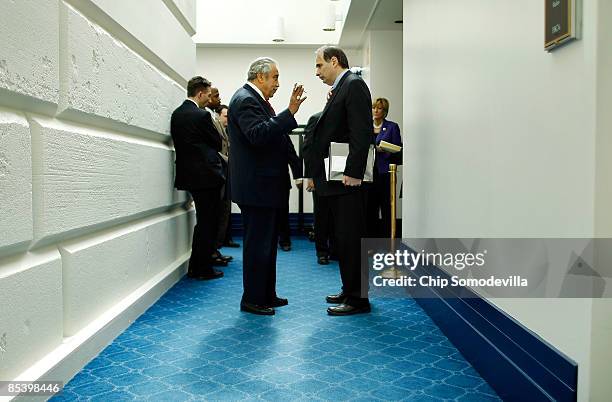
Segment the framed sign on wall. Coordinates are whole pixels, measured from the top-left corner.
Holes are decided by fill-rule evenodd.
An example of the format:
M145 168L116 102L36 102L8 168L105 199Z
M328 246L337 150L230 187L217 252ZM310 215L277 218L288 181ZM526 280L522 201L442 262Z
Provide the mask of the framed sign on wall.
M574 39L579 39L581 24L581 0L545 0L545 50L550 51Z

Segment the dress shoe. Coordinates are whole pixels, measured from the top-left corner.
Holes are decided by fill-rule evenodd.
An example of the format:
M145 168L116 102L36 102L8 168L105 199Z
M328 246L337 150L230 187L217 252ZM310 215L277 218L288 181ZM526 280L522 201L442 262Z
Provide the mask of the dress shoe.
M233 257L231 256L223 255L218 251L216 251L212 256L213 259L218 259L224 261L229 262L233 260Z
M359 314L371 312L371 308L369 304L361 307L356 307L344 303L337 306L328 307L327 312L328 314L334 316L342 316Z
M235 248L239 248L240 246L240 244L235 242L232 240L229 241L224 243L223 246L228 247Z
M326 297L326 302L332 304L341 304L345 302L346 300L346 296L341 292L338 294L334 295L330 295Z
M212 265L215 266L225 267L228 265L228 261L221 259L223 258L218 257L214 258L214 256L212 260Z
M241 302L240 306L240 310L246 312L259 315L274 315L275 313L274 309L273 308L249 303Z
M203 273L189 273L186 275L190 278L198 280L209 280L216 279L220 278L224 276L223 272L213 269L209 272Z
M328 265L329 263L329 257L327 256L319 256L317 259L318 264L323 265Z
M287 252L291 250L291 245L289 244L281 244L279 245L282 250Z
M288 305L288 300L284 298L282 298L276 297L268 306L272 308L276 307L280 307Z

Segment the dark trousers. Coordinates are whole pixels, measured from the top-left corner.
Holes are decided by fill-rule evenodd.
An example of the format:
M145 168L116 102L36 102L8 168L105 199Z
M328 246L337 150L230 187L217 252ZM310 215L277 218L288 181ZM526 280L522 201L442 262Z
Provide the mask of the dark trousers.
M216 248L221 248L223 244L227 241L228 235L228 231L230 231L230 223L229 225L231 214L231 200L221 200L218 217L218 229L216 239Z
M191 256L189 264L188 273L194 275L205 274L212 271L212 255L215 250L218 224L217 214L221 203L221 187L189 191L193 198L196 211L196 224L193 231L192 250Z
M257 207L240 205L244 229L243 254L243 292L242 301L248 303L259 305L269 305L276 297L276 268L278 227L282 209L269 207Z
M390 237L391 220L390 193L390 173L375 173L374 182L369 185L367 200L367 237L379 237L386 238ZM379 212L381 217L379 219Z
M365 233L366 193L365 189L356 189L348 194L324 197L328 199L333 223L333 234L335 247L338 257L343 292L347 297L347 304L358 307L370 304L367 295L368 283L367 274L362 276L361 267L361 239Z
M289 214L289 207L280 210L279 223L279 236L278 243L281 245L291 245L290 233Z
M319 197L315 191L313 195L314 225L315 240L316 252L318 257L325 256L329 256L336 250L332 250L332 224L328 197Z

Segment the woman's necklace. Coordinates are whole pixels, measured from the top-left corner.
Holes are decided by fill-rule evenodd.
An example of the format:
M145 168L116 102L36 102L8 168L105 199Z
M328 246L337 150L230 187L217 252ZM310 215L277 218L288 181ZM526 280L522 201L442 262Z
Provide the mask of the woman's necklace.
M381 120L381 122L378 126L374 121L373 126L376 129L380 129L382 127L383 123Z

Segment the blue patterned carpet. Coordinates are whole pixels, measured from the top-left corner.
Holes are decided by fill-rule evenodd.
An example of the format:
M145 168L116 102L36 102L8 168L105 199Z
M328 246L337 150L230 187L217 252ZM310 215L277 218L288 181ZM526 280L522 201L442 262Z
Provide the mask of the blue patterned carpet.
M313 242L294 240L292 252L278 252L278 295L289 299L289 306L278 308L275 316L257 316L239 312L239 302L242 290L241 261L242 249L222 249L223 253L233 255L235 260L224 271L226 276L219 280L199 282L185 278L177 284L66 385L64 392L52 400L79 400L224 401L228 400L305 401L498 401L496 394L452 345L415 302L409 299L372 299L373 312L368 315L345 317L329 317L326 313L325 295L338 292L340 285L337 263L321 266L316 264Z

